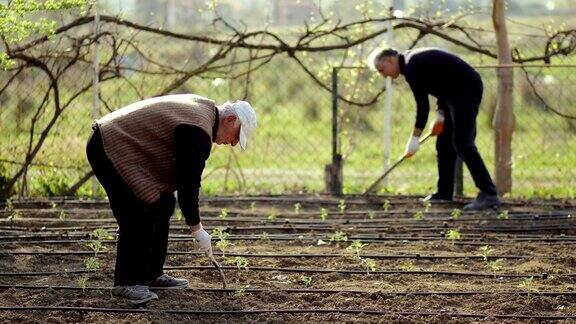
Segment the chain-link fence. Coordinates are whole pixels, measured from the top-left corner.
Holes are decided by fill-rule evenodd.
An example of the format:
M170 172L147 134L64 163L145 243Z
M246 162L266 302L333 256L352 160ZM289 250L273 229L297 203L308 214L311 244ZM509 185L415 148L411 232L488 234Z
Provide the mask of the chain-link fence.
M342 62L330 51L317 56L316 61L294 60L294 56L277 56L265 64L255 63L247 69L237 69L239 65L249 65L246 56L259 54L239 48L227 53L231 60L209 73L199 73L187 78L190 70L202 65L205 57L220 49L212 44L154 34L133 33L118 24L103 30L114 37L100 38L98 43L89 43L77 53L61 51L79 42L80 36L95 33L90 30L60 36L37 52L60 77L56 93L42 68L14 69L0 73L2 84L0 120L0 181L16 180L12 193L26 196L65 195L78 185L73 194L86 197L92 195L90 182L85 180L90 171L84 152L93 116L94 102L93 97L94 59L98 50L99 59L98 114L102 115L140 99L164 93L195 93L212 98L218 103L237 98L249 100L257 110L259 125L247 151L216 145L204 171L203 194L243 193L321 192L325 190L325 166L332 161L332 96L330 86L330 71L333 66L358 65L373 46L381 45L381 38L376 38ZM514 103L516 122L513 140L513 194L575 196L576 180L576 121L568 117L576 115L574 100L576 85L572 63L574 56L568 56L561 62L554 58L555 65L515 68ZM339 70L339 149L344 158L344 193L361 193L383 170L385 165L401 155L414 123L415 104L406 83L400 79L393 85L389 126L385 125L383 88L384 80L368 69L343 69ZM478 122L477 144L492 174L494 166L494 146L492 118L496 104L497 81L496 68L483 66L496 63L494 59L439 37L418 37L419 30L394 32L392 44L399 49L424 46L442 47L457 53L477 67L483 77L485 91ZM436 167L434 144L430 140L418 154L390 175L382 190L395 193L428 193L435 187ZM518 35L511 37L520 57L535 56L549 37ZM493 49L493 35L483 30L473 30L481 48ZM469 176L465 174L465 192L470 195L474 190ZM49 55L54 48L60 49L60 56L51 59ZM385 129L390 131L389 143L384 141ZM553 110L569 116L563 118ZM431 111L436 101L431 100Z

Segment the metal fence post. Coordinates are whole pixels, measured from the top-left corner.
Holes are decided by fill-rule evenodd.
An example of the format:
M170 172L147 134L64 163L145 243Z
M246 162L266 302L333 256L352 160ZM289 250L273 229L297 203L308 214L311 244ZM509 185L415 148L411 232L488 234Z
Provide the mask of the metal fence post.
M342 170L343 162L341 154L339 153L338 142L338 68L333 66L332 73L332 127L332 163L325 166L325 180L327 191L334 195L341 195L342 193L343 174Z
M99 118L99 58L100 60L99 53L98 41L95 41L94 46L93 79L93 95L92 118L95 120ZM96 199L97 195L98 185L98 181L94 175L92 178L92 198ZM99 30L99 15L96 11L94 18L94 25L93 27L94 31L94 37L97 37Z

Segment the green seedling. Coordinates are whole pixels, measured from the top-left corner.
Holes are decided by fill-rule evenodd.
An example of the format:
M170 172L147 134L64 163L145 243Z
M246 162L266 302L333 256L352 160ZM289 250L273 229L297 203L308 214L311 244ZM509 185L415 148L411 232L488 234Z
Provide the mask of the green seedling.
M247 270L248 268L248 264L249 264L247 259L243 257L239 257L237 256L235 257L231 257L226 259L227 264L236 266L238 270Z
M13 201L11 199L7 199L9 200L6 200L6 204L4 208L4 212L8 214L9 213L11 213L14 209Z
M427 201L423 203L424 207L424 212L427 213L429 212L432 205L430 202Z
M369 219L371 219L372 220L376 218L376 214L375 211L371 211L368 213Z
M330 237L330 241L333 242L344 242L348 240L348 238L345 232L339 231L335 231Z
M184 219L182 211L180 209L176 209L175 213L175 217L177 221L182 221Z
M369 244L365 244L363 243L359 240L354 240L346 249L352 253L356 258L360 258L360 253L364 247L365 247Z
M534 289L533 288L533 280L534 278L532 276L528 278L522 278L518 284L517 286L520 288L530 291L536 290Z
M228 247L232 245L232 243L227 240L230 234L226 232L224 228L216 228L212 230L212 236L216 237L219 240L214 245L224 253L227 249Z
M456 229L451 229L446 233L446 237L447 239L452 241L452 243L453 245L456 240L460 240L462 236L462 234Z
M480 255L484 258L483 259L484 261L488 261L489 254L490 255L493 251L493 250L489 245L485 245L479 248Z
M86 274L83 275L77 278L77 282L80 287L81 287L84 291L87 286L88 280L88 275Z
M100 240L98 241L106 240L110 240L114 239L113 235L104 229L100 228L93 230L90 235L90 238L93 240Z
M256 204L256 202L251 202L250 205L250 210L253 214L255 212Z
M503 211L499 213L498 218L498 219L503 220L507 220L509 218L509 214L508 210L503 210Z
M345 200L341 199L340 201L339 199L338 206L340 213L344 213L344 212L346 208Z
M273 221L277 219L277 212L275 208L272 208L269 215L268 216L268 220L272 220Z
M498 260L491 261L487 261L486 263L486 267L487 267L493 272L494 276L495 277L496 277L496 273L502 270L503 266L503 259L496 259Z
M227 208L222 208L220 213L219 218L223 220L226 220L228 216L228 212Z
M215 244L215 246L219 249L224 253L227 249L227 248L231 246L232 244L230 241L226 240L218 240Z
M51 207L52 209L56 209L57 207L57 206L56 202L51 202Z
M322 221L326 221L328 217L328 212L326 208L321 208L320 213L320 217Z
M106 250L108 249L103 245L101 241L97 240L92 240L85 244L85 246L94 252L94 255L98 255L97 254Z
M101 269L102 264L100 260L96 257L87 257L83 261L85 269L91 272L96 272Z
M266 232L262 232L262 234L260 236L260 240L264 241L268 241L269 239L269 234Z
M246 287L240 287L236 289L233 296L236 298L239 298L245 295L245 291Z
M294 212L295 214L299 214L300 213L301 205L300 203L295 203L294 206Z
M403 261L400 266L403 271L408 271L406 272L413 271L415 268L414 264L410 261Z
M65 220L67 217L67 215L64 210L60 210L59 213L58 219L59 218L61 220Z
M310 286L312 281L312 277L310 276L301 275L300 277L300 281L306 286Z
M366 258L360 258L362 266L367 271L367 275L368 274L377 270L377 265L375 260L374 259Z
M391 205L390 201L386 199L383 204L383 209L386 213L388 211L391 206Z
M423 220L424 218L424 213L422 211L418 211L413 214L413 218L416 220Z
M451 215L452 219L457 220L459 219L462 213L462 211L460 209L456 208L452 210Z
M18 210L12 210L12 211L11 215L6 219L10 220L17 220L22 218L22 213Z
M388 288L389 289L393 289L394 287L394 286L384 281L380 280L381 281L378 281L374 284L380 289L384 289Z

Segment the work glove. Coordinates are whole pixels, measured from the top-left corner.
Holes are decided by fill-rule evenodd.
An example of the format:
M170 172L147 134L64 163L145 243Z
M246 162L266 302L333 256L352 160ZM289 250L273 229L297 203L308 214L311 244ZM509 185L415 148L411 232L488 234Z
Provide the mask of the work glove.
M192 233L193 236L197 242L197 243L199 247L200 251L204 252L207 256L212 257L213 252L212 251L211 239L211 235L206 232L203 228L202 225L197 231L193 232Z
M432 136L436 136L440 135L443 131L445 117L444 116L444 112L441 110L437 110L436 115L436 119L434 123L432 124L430 128L430 132Z
M419 137L417 136L411 136L411 137L408 142L406 148L405 157L408 158L409 158L415 154L418 150L420 145L419 142Z

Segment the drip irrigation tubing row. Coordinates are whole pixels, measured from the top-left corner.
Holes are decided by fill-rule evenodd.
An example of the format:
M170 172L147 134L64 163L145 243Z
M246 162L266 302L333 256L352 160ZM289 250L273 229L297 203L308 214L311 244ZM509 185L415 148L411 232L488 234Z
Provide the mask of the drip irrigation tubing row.
M218 252L214 252L214 256L236 256L250 258L348 258L352 254L343 254L329 253L327 254L313 253L281 254L282 253L259 254L249 253L238 253L228 252L224 253ZM484 256L480 255L433 255L411 254L381 255L383 254L366 254L362 253L359 257L385 260L386 259L407 259L428 260L451 259L472 259L485 260ZM72 255L94 255L94 251L74 251L70 250L33 252L29 251L18 251L0 250L0 255ZM504 259L518 260L529 259L562 260L564 257L541 255L490 255L485 257L489 260ZM203 256L204 252L188 251L168 251L167 255L184 255ZM97 254L107 254L111 251L102 251Z
M470 245L476 246L487 245L504 245L512 243L537 243L540 245L550 245L565 244L569 245L576 244L576 238L567 237L555 238L545 237L523 238L518 239L503 237L501 241L496 238L492 239L488 238L479 238L475 240L461 239L450 244L461 246ZM233 237L228 237L227 241L296 241L300 242L307 241L315 242L319 240L330 241L329 237L324 236L310 237L299 236L283 237L275 237L271 235L265 237L262 235L251 235L253 236ZM349 236L347 240L360 240L364 243L380 243L378 244L394 242L436 241L449 242L442 234L437 237L392 237L370 238L355 236ZM86 244L89 240L29 240L25 241L17 240L15 241L0 241L0 246L4 245L23 244L46 245L69 244ZM168 242L191 242L195 239L188 237L182 238L169 238ZM116 240L105 240L101 243L116 244Z
M182 309L146 309L108 308L88 307L66 306L0 306L0 311L53 311L76 312L124 313L157 314L188 315L241 315L278 314L336 314L359 315L394 316L414 316L427 317L434 316L443 317L478 318L522 319L553 320L575 319L576 315L550 315L532 314L528 315L524 314L494 314L472 313L442 312L398 312L381 310L365 309L345 309L341 308L333 309L261 309L239 310L204 310Z
M359 270L337 269L315 268L317 269L307 268L293 268L271 267L263 267L251 266L246 269L252 271L269 271L284 272L307 273L327 273L375 275L387 274L410 275L439 275L454 276L477 277L488 277L492 278L496 277L509 278L529 278L529 277L545 279L549 277L549 273L533 274L509 274L473 272L445 271L436 271L420 270L416 271L394 270L377 270L373 271ZM179 271L186 270L213 270L213 267L209 266L164 266L165 270ZM566 274L554 274L555 277L576 277L576 273L568 273ZM222 269L233 270L238 270L238 268L234 266L221 266Z
M353 290L329 289L273 288L269 289L263 288L245 288L242 292L249 293L265 293L276 292L300 294L337 294L341 293L354 294L373 294L393 296L430 296L434 295L449 296L491 295L548 296L576 296L576 292L544 291L394 291L372 290ZM79 290L104 291L111 290L113 287L105 287L89 286L85 287L73 286L54 286L44 285L38 286L34 285L0 284L0 289L22 289L43 290L47 289L81 291ZM219 293L232 293L237 290L230 288L224 289L220 288L200 287L188 287L183 290L190 291L208 292ZM157 290L172 290L169 288L154 288Z
M354 275L381 275L385 274L406 275L437 275L452 276L502 278L527 278L531 277L545 279L549 277L549 273L533 274L509 274L493 273L471 272L447 271L434 271L420 270L416 271L392 270L377 270L373 271L341 269L311 268L296 268L266 267L251 266L244 270L255 271L267 271L297 273L334 273ZM17 277L77 274L90 273L86 270L65 270L63 271L29 272L0 272L0 277ZM196 270L203 271L212 271L215 269L211 266L165 266L163 270L180 271ZM555 277L576 277L576 273L569 273L567 274L554 274ZM229 270L238 270L237 266L221 266L222 269Z

